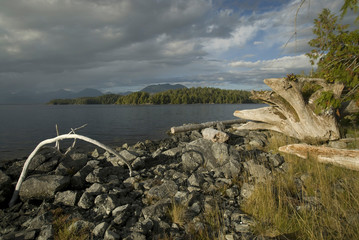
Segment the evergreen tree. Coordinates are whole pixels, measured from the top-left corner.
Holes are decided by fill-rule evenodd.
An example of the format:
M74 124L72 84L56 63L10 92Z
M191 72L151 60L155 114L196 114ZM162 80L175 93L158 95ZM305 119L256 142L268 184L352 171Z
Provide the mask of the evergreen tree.
M314 24L313 33L317 36L308 43L314 48L307 54L310 58L312 64L317 63L318 67L316 74L329 82L335 82L344 84L344 90L341 98L335 98L333 92L323 92L322 97L318 100L318 105L327 108L331 107L335 108L339 108L342 102L353 100L359 101L359 31L358 29L348 30L350 26L338 23L338 17L327 9L323 9L318 18L314 20ZM358 5L357 0L345 0L346 5L342 7L342 16L345 14L348 8L357 9Z

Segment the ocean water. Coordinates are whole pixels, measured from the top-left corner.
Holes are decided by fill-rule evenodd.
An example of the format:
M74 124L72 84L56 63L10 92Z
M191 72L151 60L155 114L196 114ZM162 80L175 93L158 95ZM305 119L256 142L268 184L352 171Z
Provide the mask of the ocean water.
M77 133L95 139L110 146L120 146L124 143L134 144L139 141L143 141L147 139L158 140L167 136L166 132L173 126L179 126L188 123L200 123L210 121L216 121L236 119L233 115L234 110L251 109L266 106L263 104L196 104L192 105L76 105L0 105L0 160L23 157L31 153L38 143L45 139L55 137L56 135L55 125L57 124L61 135L67 133L72 129L87 124L87 126L75 132Z

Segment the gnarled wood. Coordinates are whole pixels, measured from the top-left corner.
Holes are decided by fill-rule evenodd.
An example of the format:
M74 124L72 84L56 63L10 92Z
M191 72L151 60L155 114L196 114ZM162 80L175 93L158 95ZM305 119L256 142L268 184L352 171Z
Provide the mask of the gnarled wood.
M319 161L319 162L328 163L353 170L359 171L359 150L339 149L321 146L315 146L304 144L293 144L280 147L278 150L285 153L294 154L304 159L308 159L308 156L312 157Z
M333 113L330 111L324 112L320 114L316 114L314 104L315 100L319 98L321 92L332 90L335 96L340 96L344 86L340 84L328 84L322 79L299 78L297 81L291 81L285 78L272 78L263 80L273 91L252 92L253 98L260 100L270 105L270 107L249 110L235 111L234 116L244 119L255 121L243 125L237 129L264 129L277 131L289 136L302 140L312 142L335 140L340 138L338 125ZM302 89L306 83L314 83L320 88L307 99L304 99Z

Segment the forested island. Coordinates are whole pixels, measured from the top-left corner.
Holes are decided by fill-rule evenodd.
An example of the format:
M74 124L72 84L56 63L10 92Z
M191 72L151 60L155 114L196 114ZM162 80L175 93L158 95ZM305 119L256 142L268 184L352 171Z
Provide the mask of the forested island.
M51 100L48 104L54 105L77 104L130 104L134 105L139 104L211 104L224 104L247 103L254 103L255 101L250 98L251 94L249 91L241 90L225 90L217 88L198 87L196 88L185 88L165 91L152 94L142 91L132 93L128 95L111 94L107 94L97 97L85 97L70 99L57 99Z

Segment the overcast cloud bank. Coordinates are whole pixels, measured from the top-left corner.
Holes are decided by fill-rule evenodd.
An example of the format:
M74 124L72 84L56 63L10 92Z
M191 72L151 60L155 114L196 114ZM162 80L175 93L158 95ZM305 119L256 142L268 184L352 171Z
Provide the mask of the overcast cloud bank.
M299 11L295 37L294 18L300 1L277 0L273 1L247 0L243 1L215 0L85 0L2 0L0 4L0 78L1 92L15 92L25 90L30 90L38 92L62 89L79 90L86 88L94 88L103 91L119 92L139 90L150 84L167 83L180 83L188 87L205 86L233 89L264 89L263 79L270 77L281 77L288 73L310 72L311 67L304 53L310 51L307 42L313 37L311 30L313 20L324 7L337 11L343 5L341 0L329 0L307 1Z

